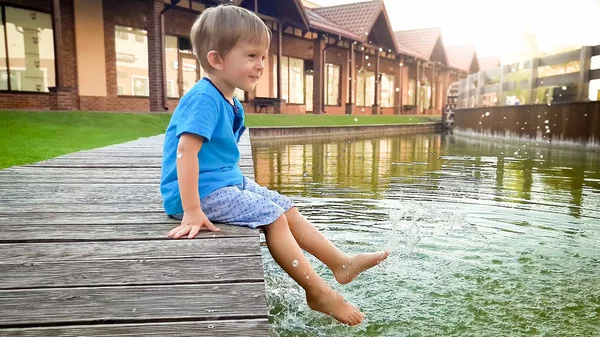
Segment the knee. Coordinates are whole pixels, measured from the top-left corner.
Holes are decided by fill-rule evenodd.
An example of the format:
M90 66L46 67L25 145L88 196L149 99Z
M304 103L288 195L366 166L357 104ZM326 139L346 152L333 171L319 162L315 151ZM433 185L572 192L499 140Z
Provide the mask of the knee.
M268 233L273 231L280 230L288 228L288 222L287 218L285 214L283 214L277 218L274 222L268 225L263 227L265 234L269 234Z

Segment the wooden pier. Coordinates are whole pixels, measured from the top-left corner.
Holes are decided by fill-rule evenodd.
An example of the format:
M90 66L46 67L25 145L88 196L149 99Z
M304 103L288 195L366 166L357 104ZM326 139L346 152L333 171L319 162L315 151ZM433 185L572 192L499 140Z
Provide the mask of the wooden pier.
M204 231L195 239L169 239L165 234L179 223L164 215L159 187L163 135L93 150L78 152L31 165L0 170L0 336L134 336L268 336L267 305L258 231L220 224L222 231L218 233ZM254 177L250 140L247 132L240 143L242 158L240 165L245 175Z

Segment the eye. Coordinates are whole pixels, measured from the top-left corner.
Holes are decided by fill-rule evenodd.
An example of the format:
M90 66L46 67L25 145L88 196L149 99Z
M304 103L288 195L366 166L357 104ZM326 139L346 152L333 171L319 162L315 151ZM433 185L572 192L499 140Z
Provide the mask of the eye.
M265 61L266 57L267 56L262 56L261 60L264 61Z
M249 57L253 59L256 58L256 54L249 54Z

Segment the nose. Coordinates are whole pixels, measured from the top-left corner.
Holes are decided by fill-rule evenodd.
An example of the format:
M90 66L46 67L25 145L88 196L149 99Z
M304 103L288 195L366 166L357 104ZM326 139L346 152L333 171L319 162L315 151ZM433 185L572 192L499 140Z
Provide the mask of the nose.
M260 72L264 71L265 67L264 60L260 60L258 63L257 68L257 70L262 71Z

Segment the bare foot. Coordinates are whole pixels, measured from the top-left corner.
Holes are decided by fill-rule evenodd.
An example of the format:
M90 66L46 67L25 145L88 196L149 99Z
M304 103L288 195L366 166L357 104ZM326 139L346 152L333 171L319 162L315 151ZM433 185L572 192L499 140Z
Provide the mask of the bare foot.
M340 322L352 326L360 324L364 319L364 315L355 307L351 304L345 301L341 295L330 288L325 291L310 294L307 292L306 297L308 306L312 309L331 316Z
M357 277L361 273L377 265L388 257L389 253L385 251L370 253L364 253L348 257L347 261L343 262L333 272L336 279L340 284L345 284L349 283Z

